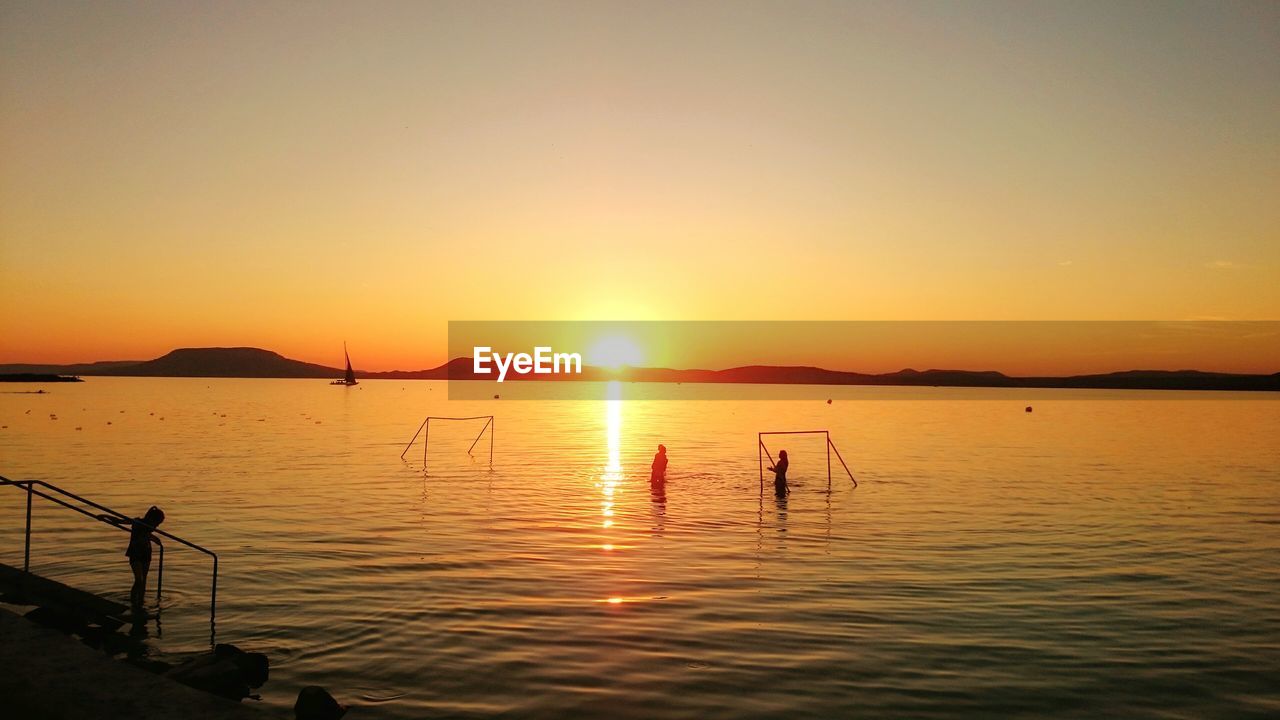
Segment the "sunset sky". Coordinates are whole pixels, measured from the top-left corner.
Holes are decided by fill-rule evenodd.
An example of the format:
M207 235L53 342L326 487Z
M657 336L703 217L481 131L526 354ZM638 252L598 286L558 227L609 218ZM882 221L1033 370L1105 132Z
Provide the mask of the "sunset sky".
M448 320L1280 319L1280 4L1143 2L875 3L247 3L0 2L0 363L152 358L179 346L249 345L338 366L344 339L361 369L424 368L445 361Z

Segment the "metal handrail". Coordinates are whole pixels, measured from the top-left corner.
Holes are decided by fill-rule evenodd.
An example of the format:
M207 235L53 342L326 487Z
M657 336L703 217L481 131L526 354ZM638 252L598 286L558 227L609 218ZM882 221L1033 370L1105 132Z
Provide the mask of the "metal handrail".
M39 496L55 503L122 530L127 530L123 523L138 523L157 534L211 557L213 562L210 609L211 644L215 625L218 566L218 556L213 551L145 523L141 523L118 511L43 481L35 480L16 481L0 476L0 485L7 485L25 489L27 497L23 572L30 573L31 515L33 496ZM160 550L157 578L156 602L160 601L163 579L164 544L158 543ZM53 495L37 490L36 485L108 514L98 515Z

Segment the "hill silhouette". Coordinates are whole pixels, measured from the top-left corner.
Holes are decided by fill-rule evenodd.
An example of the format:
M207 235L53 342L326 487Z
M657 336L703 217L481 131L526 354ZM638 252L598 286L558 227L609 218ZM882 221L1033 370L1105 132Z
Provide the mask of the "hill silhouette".
M28 374L58 374L81 375L110 375L112 370L139 364L144 361L134 360L124 361L104 361L88 363L66 364L61 365L20 363L0 365L0 372L15 374L21 373Z
M593 381L782 384L1042 388L1280 391L1280 373L1265 375L1217 373L1192 370L1141 370L1059 377L1016 377L993 371L932 369L924 370L906 369L892 373L872 374L832 370L810 366L783 366L751 365L718 370L654 368L625 368L615 371L585 365L581 376L509 375L507 381ZM342 377L343 369L290 359L269 350L249 347L178 348L157 359L142 361L111 361L68 365L0 364L0 373L48 373L93 376L290 378L332 379ZM494 380L494 375L473 375L471 358L461 357L434 368L408 371L355 372L359 379L432 380Z
M312 378L341 377L342 370L286 358L272 351L248 347L216 348L183 348L174 350L161 357L145 361L107 361L63 365L17 364L0 365L0 373L22 373L59 374L87 376L215 377L276 378Z
M286 358L272 351L249 347L220 348L185 348L173 350L162 357L128 366L112 368L110 374L124 376L227 377L317 378L329 378L343 375L343 370Z

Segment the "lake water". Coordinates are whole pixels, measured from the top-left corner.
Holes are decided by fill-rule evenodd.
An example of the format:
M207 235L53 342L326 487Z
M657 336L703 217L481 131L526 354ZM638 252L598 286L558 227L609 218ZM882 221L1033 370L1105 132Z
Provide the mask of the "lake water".
M135 515L154 502L169 513L164 529L215 550L220 555L216 640L267 653L273 663L263 702L288 708L301 685L321 684L369 718L478 717L740 718L923 717L1277 717L1280 703L1280 401L1227 394L810 387L808 400L447 402L443 382L369 381L349 390L313 380L91 379L83 384L47 386L49 395L0 393L0 475L48 481ZM126 534L38 499L33 512L32 570L116 598L127 598ZM169 661L208 647L209 562L203 555L169 544L159 631L150 627L152 654ZM828 494L826 451L820 435L767 439L770 449L789 449L793 494L782 504L759 490L757 431L826 428L861 484L856 491L837 463ZM496 415L493 469L483 437L473 460L465 452L483 423L431 423L430 474L422 475L422 438L403 462L400 452L426 415ZM0 561L21 566L25 494L0 487ZM659 441L670 448L666 500L651 495L647 467Z

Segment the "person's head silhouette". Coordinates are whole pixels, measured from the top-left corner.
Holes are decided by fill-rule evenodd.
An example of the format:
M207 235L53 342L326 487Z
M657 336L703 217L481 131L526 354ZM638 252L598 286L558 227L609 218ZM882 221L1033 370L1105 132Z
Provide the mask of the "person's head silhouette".
M142 519L147 524L154 528L158 526L163 522L165 515L161 509L155 506L151 506L144 515Z

